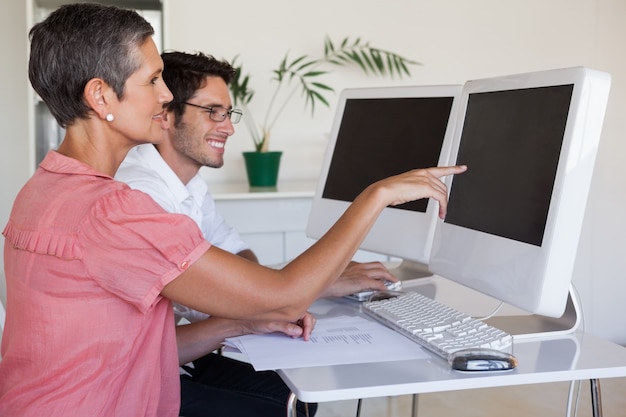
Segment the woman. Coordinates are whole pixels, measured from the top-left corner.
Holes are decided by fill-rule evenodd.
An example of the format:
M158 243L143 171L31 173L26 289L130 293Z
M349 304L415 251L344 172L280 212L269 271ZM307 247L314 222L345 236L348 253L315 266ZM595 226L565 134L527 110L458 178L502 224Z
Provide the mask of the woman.
M58 150L50 152L17 197L5 230L5 273L7 281L7 318L0 365L0 416L177 416L179 408L178 362L171 300L215 316L235 319L252 318L298 322L293 334L308 339L314 320L306 309L344 269L383 207L430 196L439 202L441 217L446 213L446 187L437 177L463 172L464 167L448 167L414 171L381 181L365 189L331 230L312 247L280 271L268 269L211 246L189 217L166 213L146 195L112 179L128 150L139 143L160 142L162 106L173 98L161 77L163 63L151 38L153 28L133 11L87 3L62 6L31 30L29 73L32 85L67 133Z

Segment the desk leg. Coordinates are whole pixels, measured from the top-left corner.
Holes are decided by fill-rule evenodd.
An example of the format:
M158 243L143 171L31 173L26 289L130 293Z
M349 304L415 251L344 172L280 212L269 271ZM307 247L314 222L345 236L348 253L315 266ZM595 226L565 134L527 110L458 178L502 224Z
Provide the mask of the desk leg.
M361 410L362 404L362 400L360 397L357 402L357 406L356 417L360 417Z
M296 395L292 392L291 392L288 399L287 404L287 417L297 417L297 399Z
M590 379L591 394L591 398L592 412L593 417L602 417L602 411L600 383L599 379Z
M418 394L413 394L412 397L412 412L411 416L413 417L417 417L418 413Z

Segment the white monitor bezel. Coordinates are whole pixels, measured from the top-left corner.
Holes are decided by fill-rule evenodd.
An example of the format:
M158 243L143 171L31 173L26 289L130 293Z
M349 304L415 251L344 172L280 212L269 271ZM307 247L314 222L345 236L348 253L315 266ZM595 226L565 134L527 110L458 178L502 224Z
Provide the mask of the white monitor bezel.
M469 94L567 84L574 84L569 112L542 244L540 247L477 231L467 229L441 221L437 222L429 266L432 272L532 313L557 318L563 313L569 292L580 234L610 87L610 74L581 67L574 67L469 81L464 85L449 164L455 164L460 142ZM446 178L449 189L453 186L454 178Z
M349 205L349 202L322 198L346 102L351 99L419 97L453 97L451 112L440 155L438 166L448 160L452 137L452 131L460 97L462 85L442 85L434 86L373 87L344 89L340 95L334 120L330 131L329 140L306 229L307 237L318 239L333 225ZM384 209L359 248L423 264L428 262L439 206L430 202L425 213L389 208Z

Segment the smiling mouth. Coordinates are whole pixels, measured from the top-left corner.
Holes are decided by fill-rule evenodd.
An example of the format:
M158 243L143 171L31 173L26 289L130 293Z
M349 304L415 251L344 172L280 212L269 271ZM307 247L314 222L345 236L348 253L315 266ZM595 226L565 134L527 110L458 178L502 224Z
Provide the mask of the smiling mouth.
M222 149L225 147L225 142L220 141L208 140L207 142L209 146L217 148Z

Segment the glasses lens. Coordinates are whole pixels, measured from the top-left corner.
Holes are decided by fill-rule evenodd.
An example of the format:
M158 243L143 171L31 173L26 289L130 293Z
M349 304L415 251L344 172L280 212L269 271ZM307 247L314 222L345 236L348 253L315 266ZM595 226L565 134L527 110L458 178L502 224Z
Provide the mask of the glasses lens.
M237 123L241 120L242 114L243 113L239 110L231 110L230 113L230 119L233 124L235 124Z
M239 122L243 113L239 110L229 110L222 107L216 106L211 108L209 115L212 120L218 122L223 122L228 116L234 125Z
M218 122L224 121L228 114L228 110L222 107L214 106L216 107L211 107L209 112L209 116L213 121Z

